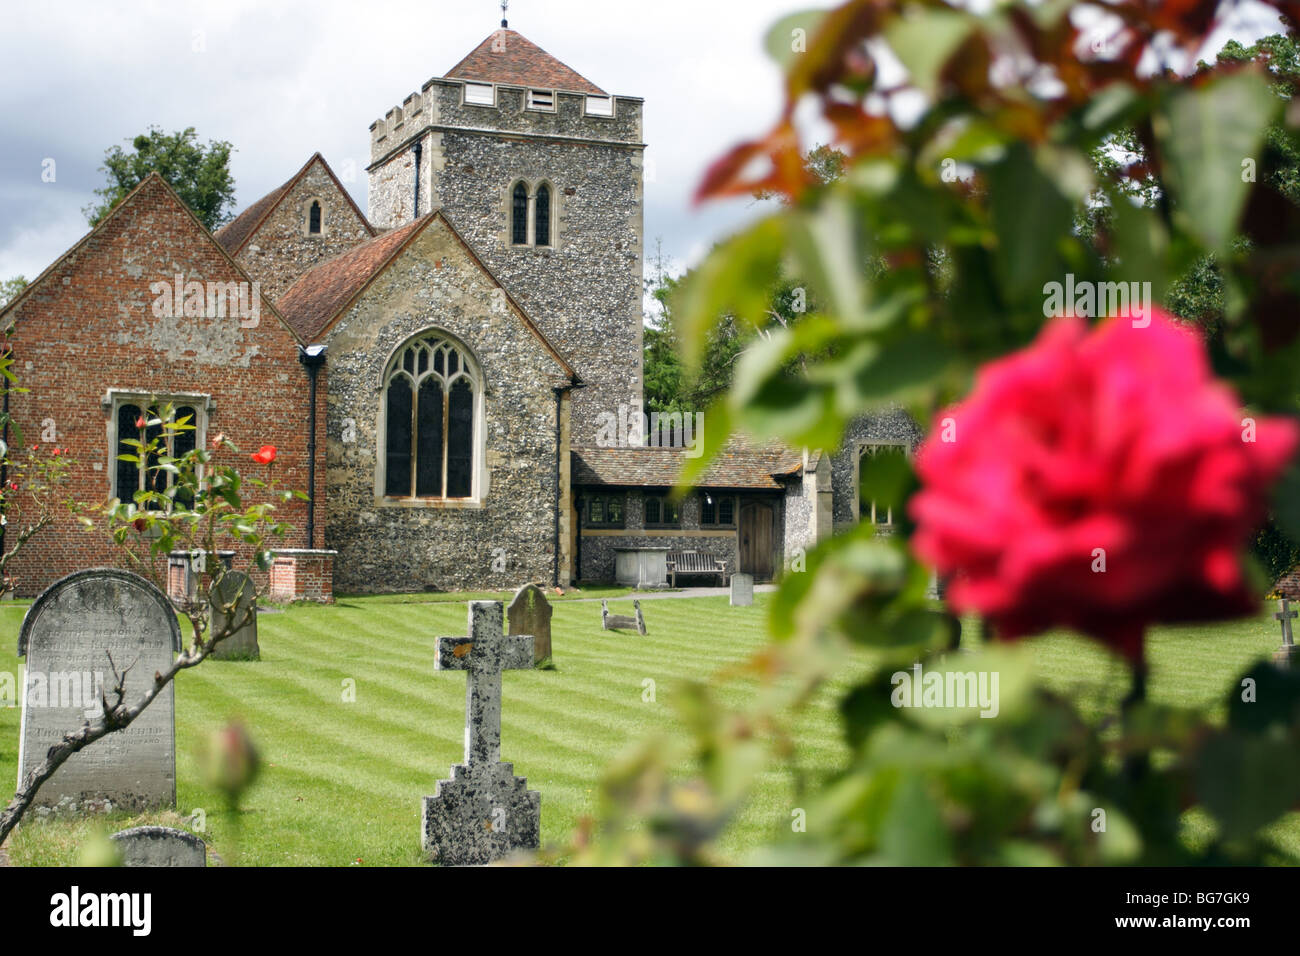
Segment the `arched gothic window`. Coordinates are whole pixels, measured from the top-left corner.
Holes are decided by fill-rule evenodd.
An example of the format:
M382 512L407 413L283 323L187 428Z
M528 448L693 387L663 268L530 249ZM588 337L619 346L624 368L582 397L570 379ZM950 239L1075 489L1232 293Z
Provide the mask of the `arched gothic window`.
M516 245L526 245L528 241L528 190L525 184L521 182L516 184L513 190L512 211L512 243Z
M320 234L322 225L322 209L319 201L313 201L309 210L308 232L311 234Z
M473 496L475 399L479 383L462 347L434 332L413 340L400 350L385 376L385 496L405 498L468 498Z
M544 184L538 187L535 200L535 246L551 246L551 191L549 186Z

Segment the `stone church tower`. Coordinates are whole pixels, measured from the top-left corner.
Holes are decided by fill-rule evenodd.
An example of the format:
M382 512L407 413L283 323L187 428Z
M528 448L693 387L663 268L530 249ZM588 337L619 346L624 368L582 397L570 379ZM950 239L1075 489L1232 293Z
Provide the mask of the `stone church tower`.
M370 127L369 219L380 231L398 227L439 208L575 369L584 384L573 396L573 445L594 445L600 415L639 406L642 389L643 157L642 99L610 95L503 24L443 77L431 79Z

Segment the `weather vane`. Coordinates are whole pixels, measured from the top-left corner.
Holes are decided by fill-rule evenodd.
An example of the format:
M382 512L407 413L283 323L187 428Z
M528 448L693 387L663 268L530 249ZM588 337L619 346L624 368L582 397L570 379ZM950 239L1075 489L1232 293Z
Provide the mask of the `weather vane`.
M509 0L501 0L501 6L502 14L501 27L504 28L508 27L507 13Z

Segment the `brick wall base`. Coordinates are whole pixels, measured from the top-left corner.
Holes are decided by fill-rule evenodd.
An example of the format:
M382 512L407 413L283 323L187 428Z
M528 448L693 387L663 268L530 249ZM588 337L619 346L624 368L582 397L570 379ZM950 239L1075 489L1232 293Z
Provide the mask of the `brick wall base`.
M1278 579L1274 586L1274 591L1279 595L1294 601L1300 601L1300 567L1291 570Z
M334 603L333 588L333 565L337 552L332 550L287 549L276 551L270 574L269 599L278 602L309 601L328 604Z

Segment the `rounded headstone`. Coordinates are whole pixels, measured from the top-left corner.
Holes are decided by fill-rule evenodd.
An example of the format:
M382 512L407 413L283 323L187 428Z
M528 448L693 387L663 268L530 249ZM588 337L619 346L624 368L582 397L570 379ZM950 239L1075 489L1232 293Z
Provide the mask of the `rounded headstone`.
M154 686L155 674L170 667L181 646L180 627L171 603L154 585L140 576L116 569L94 569L73 573L52 584L29 608L18 636L18 654L26 658L19 756L20 782L66 734L102 716L104 694L111 696L118 675L124 675L125 702L134 703ZM33 805L38 808L76 810L145 809L176 804L174 689L169 684L129 726L114 732L72 755L38 791Z

